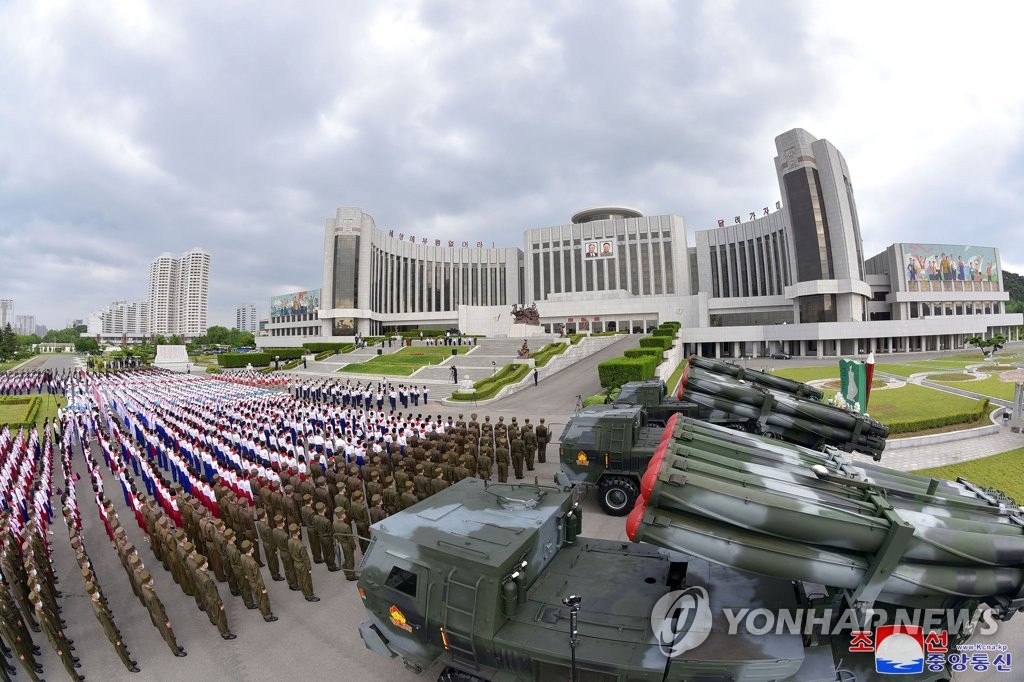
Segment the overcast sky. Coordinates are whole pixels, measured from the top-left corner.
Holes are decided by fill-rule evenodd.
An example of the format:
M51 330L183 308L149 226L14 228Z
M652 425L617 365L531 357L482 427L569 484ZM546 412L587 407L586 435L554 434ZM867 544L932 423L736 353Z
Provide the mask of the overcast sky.
M1017 2L604 2L171 2L14 0L0 5L0 298L15 298L15 310L53 328L118 299L145 299L149 263L160 254L202 246L211 253L210 323L233 325L235 306L252 301L265 316L271 295L320 286L324 220L340 206L360 206L382 227L429 237L470 239L521 247L523 230L566 223L573 212L597 203L626 203L648 214L682 214L691 233L780 200L773 163L775 136L797 126L836 144L850 165L867 256L896 241L997 245L1006 270L1024 271L1024 94L1020 37L1024 4Z

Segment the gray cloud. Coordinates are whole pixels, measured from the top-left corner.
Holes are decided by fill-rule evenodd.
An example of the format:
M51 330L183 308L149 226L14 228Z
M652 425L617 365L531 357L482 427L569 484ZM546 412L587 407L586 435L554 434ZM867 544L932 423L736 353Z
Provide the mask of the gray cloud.
M297 8L199 3L71 3L59 9L17 2L0 7L6 37L0 47L0 227L0 296L16 298L16 309L54 327L117 299L144 298L149 260L200 245L212 253L211 323L232 323L235 305L250 301L264 309L269 295L320 283L323 220L341 205L361 206L383 227L434 238L460 237L517 246L525 229L565 222L573 211L593 203L622 202L652 213L681 213L692 231L773 203L779 198L772 161L775 135L797 126L834 142L847 156L856 189L868 255L895 240L969 242L1000 246L1005 264L1023 266L1021 120L1023 95L988 85L1013 81L1012 62L990 52L1013 23L1014 5L996 6L977 18L933 18L933 34L967 20L988 27L989 33L961 31L955 52L911 28L918 16L908 11L878 26L879 4L852 9L805 2L651 2L392 3L312 2Z

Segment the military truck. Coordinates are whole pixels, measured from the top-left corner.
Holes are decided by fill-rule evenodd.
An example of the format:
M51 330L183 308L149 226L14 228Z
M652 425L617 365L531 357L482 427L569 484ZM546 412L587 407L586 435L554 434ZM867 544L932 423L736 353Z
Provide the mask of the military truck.
M863 643L869 628L880 620L922 623L930 643L952 652L972 633L973 620L957 620L956 613L984 608L992 619L1007 619L1024 605L1024 528L1017 510L994 492L875 467L858 469L841 452L822 453L676 416L662 434L643 479L641 501L626 525L630 537L648 544L584 538L579 498L565 479L555 486L491 483L469 478L373 526L373 541L362 562L358 588L368 616L358 629L367 648L417 673L441 670L439 680L460 682L732 680L880 680L880 665L896 664L905 680L948 680L952 675L946 657L906 660L906 652L878 641L877 655ZM812 620L765 629L764 620L736 618L741 611ZM750 485L755 506L748 506L744 488ZM934 623L930 608L943 610Z

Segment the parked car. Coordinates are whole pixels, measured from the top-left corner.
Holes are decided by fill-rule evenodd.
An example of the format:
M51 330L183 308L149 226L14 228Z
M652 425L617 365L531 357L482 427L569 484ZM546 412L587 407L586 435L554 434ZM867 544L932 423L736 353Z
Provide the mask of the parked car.
M774 359L786 360L791 359L790 355L784 352L776 352L771 355L771 358Z

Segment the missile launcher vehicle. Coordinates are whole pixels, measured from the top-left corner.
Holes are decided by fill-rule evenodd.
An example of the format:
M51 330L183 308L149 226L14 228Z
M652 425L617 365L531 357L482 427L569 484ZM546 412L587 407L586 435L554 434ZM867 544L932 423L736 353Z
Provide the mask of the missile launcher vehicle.
M684 372L677 397L667 396L664 382L657 380L624 383L613 404L589 406L570 418L562 434L559 449L561 470L573 484L595 485L602 510L611 515L625 515L632 509L639 492L640 478L662 436L664 425L674 414L817 449L831 447L868 454L879 460L889 428L865 415L818 402L823 394L807 384L720 362L692 356Z
M358 586L367 614L358 631L369 649L418 673L433 672L446 682L524 682L528 680L634 681L891 680L879 666L894 662L908 680L950 680L951 670L944 657L908 660L879 644L877 655L860 644L873 623L898 621L907 632L919 609L941 609L947 614L970 612L969 620L949 616L922 626L929 642L944 642L950 653L971 635L975 623L1007 619L1024 605L1024 526L1015 504L994 491L852 463L844 452L820 452L674 415L659 436L643 478L640 500L625 526L633 542L584 538L578 493L560 474L554 486L490 483L470 477L372 526L373 540L363 560ZM786 626L753 627L736 613L790 614Z

